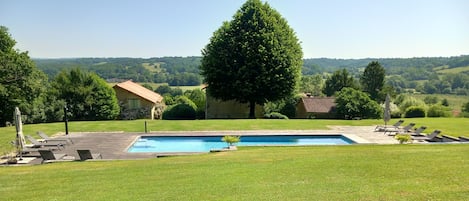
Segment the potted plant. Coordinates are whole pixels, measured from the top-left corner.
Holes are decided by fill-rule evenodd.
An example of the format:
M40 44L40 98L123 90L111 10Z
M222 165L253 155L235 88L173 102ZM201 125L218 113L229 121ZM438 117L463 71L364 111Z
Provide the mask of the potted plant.
M408 142L411 141L411 136L407 134L397 134L394 138L399 141L400 144L403 144Z
M231 150L236 150L236 146L234 144L239 142L240 140L240 136L227 135L221 138L222 141L227 143L228 145L228 149Z

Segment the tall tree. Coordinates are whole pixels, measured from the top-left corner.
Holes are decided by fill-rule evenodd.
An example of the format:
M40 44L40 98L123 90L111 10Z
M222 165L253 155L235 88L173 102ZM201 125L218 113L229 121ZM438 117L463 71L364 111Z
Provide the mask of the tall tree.
M380 97L380 92L383 88L384 84L385 73L385 69L381 66L379 62L375 61L371 61L367 66L362 76L361 77L360 81L364 91L370 94L370 96L373 100L380 101L384 100L384 97Z
M354 78L350 75L346 69L341 69L343 70L338 70L334 72L332 76L328 77L325 82L325 87L324 85L323 93L327 96L332 96L332 95L346 87L348 87L356 89L358 88L357 84Z
M223 100L235 100L242 103L249 103L250 108L249 117L255 118L255 104L263 104L269 101L279 100L291 96L297 89L301 74L302 58L302 50L298 39L283 17L266 3L256 0L248 0L235 14L232 21L226 22L215 32L207 46L202 50L201 73L205 79L205 83L208 84L207 93L215 98Z
M72 120L100 120L115 119L119 114L119 108L117 99L114 91L104 80L94 73L83 72L78 69L73 69L69 72L63 71L57 75L53 84L56 95L59 99L64 99L69 109Z
M9 33L7 28L3 26L0 26L0 125L5 125L5 121L12 121L14 108L15 106L19 106L23 110L27 108L30 109L32 105L40 105L36 99L45 91L45 87L47 84L47 78L43 72L37 69L35 65L29 57L27 52L20 52L14 49L16 42Z

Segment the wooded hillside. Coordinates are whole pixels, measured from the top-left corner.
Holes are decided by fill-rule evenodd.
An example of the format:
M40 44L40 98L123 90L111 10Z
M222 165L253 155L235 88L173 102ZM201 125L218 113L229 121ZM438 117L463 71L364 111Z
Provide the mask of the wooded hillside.
M63 69L80 68L84 70L96 72L98 75L111 82L130 79L139 82L167 83L172 86L193 85L199 85L202 81L199 71L201 57L162 57L160 58L80 58L58 59L33 59L39 69L43 70L49 77L53 77ZM302 74L307 75L330 73L340 69L347 69L352 75L357 76L361 73L368 63L372 61L378 61L386 70L386 77L394 77L396 81L402 80L407 82L434 79L450 74L456 74L469 75L469 54L464 56L446 57L403 58L390 58L382 59L378 58L356 59L330 59L326 58L304 59ZM457 87L463 88L466 86L462 85ZM400 87L409 88L404 86Z

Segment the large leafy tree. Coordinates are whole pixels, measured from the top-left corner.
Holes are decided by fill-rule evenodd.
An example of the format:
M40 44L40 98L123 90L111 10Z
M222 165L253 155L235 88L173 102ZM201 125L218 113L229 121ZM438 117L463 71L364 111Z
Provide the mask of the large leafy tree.
M323 93L327 96L332 96L332 95L346 87L348 87L356 89L358 88L357 84L354 78L350 75L346 69L341 69L343 70L338 70L334 72L332 76L328 77L325 82L325 87L324 85Z
M379 118L382 113L382 109L377 102L371 99L368 94L356 89L350 88L344 88L339 92L338 92L336 97L337 111L337 115L344 118L348 119L357 117L362 118Z
M5 125L6 120L12 122L14 107L18 105L25 115L29 114L23 110L27 109L31 109L36 106L41 105L40 100L36 99L44 93L47 82L47 78L43 72L37 69L35 65L29 57L27 52L20 52L14 48L16 42L9 33L7 28L3 26L0 26L0 125Z
M364 91L370 94L371 98L374 100L379 101L384 100L384 97L380 96L380 93L384 86L385 70L380 64L380 63L376 61L371 61L367 66L364 71L363 75L361 77L360 81Z
M298 39L283 17L266 3L256 0L248 0L234 16L232 21L224 23L213 35L209 43L202 51L201 72L208 86L207 92L215 98L223 100L235 100L242 103L249 103L250 109L249 117L254 119L255 104L263 104L269 101L279 100L291 96L297 89L301 74L302 58L302 50Z
M114 91L104 80L94 73L84 72L80 71L79 68L70 70L69 72L63 71L57 75L53 83L53 88L54 92L59 99L65 100L70 113L70 119L75 120L100 120L115 119L119 114L119 108L117 99Z

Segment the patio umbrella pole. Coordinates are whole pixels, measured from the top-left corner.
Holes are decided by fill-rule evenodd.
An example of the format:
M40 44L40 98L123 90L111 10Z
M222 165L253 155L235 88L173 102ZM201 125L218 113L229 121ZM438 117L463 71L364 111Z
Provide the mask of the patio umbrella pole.
M64 110L64 116L65 130L65 134L68 135L68 114L67 116L68 110L67 106L65 103Z

